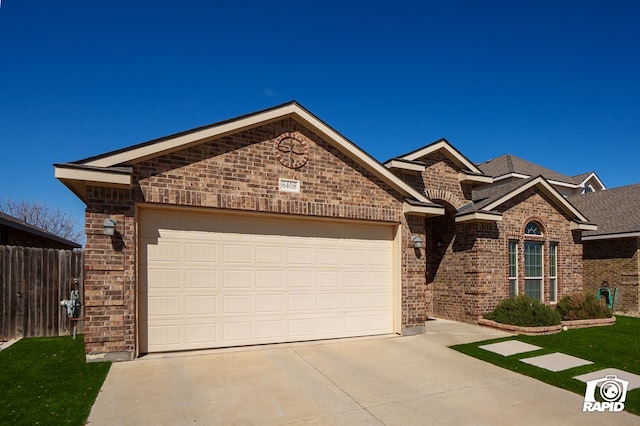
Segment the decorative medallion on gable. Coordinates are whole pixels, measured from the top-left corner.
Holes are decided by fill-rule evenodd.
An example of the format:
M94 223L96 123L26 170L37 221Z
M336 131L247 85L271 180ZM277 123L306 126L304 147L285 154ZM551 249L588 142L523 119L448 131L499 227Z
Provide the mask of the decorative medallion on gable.
M293 169L297 169L307 164L309 152L307 142L301 137L290 132L285 132L276 138L275 143L275 154L279 162L286 167Z

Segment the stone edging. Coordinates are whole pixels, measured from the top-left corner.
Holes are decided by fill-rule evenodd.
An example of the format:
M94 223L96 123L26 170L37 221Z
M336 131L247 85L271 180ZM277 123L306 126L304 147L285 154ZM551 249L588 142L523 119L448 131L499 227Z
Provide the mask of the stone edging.
M516 334L533 335L554 334L560 332L562 329L562 325L553 326L535 327L525 327L506 324L499 323L488 319L481 318L477 320L478 325L481 325L502 330L504 331L511 332Z
M611 318L591 319L580 320L566 321L562 321L561 325L569 329L583 328L590 327L601 326L605 326L612 325L616 323L616 317L612 316Z
M560 325L555 326L533 327L525 327L499 323L494 321L481 318L477 320L478 325L490 327L517 334L532 335L556 334L562 330L601 326L606 326L615 324L616 320L615 316L610 318L567 321L562 321Z

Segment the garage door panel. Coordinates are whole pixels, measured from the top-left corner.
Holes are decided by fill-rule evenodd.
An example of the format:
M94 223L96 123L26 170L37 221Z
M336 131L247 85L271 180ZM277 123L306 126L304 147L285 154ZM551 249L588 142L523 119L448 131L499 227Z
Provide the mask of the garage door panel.
M244 314L251 313L253 310L252 302L253 296L251 295L224 295L223 298L223 310L224 314L230 315L237 314Z
M299 287L313 288L315 283L315 275L313 270L307 269L305 270L290 270L288 274L288 287L293 288L301 288Z
M141 260L140 285L142 341L141 350L147 352L220 347L389 333L393 331L392 280L393 228L388 226L325 222L299 219L249 218L234 215L155 211L143 209L141 213L140 230Z
M259 294L255 296L256 300L256 313L260 314L269 313L275 313L280 314L284 312L285 302L285 297L280 294Z
M148 287L155 289L176 289L181 287L181 270L169 269L150 270L148 274Z
M253 280L252 279L252 270L223 270L223 289L251 289Z
M185 262L189 263L190 262L205 262L208 264L215 264L217 259L217 248L218 248L216 244L206 244L200 243L196 244L192 243L185 243Z
M149 318L155 317L178 316L181 314L181 296L149 296L148 311Z
M284 284L283 276L283 272L279 270L257 270L255 273L255 285L257 289L274 289L278 288L282 289Z
M185 296L186 311L185 315L189 316L194 315L201 315L206 314L215 315L217 312L217 296L205 295L196 295L192 296Z
M293 294L288 296L288 310L291 312L313 312L315 307L314 302L314 294Z
M186 289L208 289L212 290L217 288L217 274L216 270L208 269L187 269L185 272L185 281L184 281Z
M273 266L280 266L283 264L283 260L284 256L282 247L274 246L257 246L255 249L255 262L259 264L265 264Z
M179 262L181 257L180 252L181 246L179 242L162 242L164 243L150 244L148 246L148 252L147 256L148 262Z

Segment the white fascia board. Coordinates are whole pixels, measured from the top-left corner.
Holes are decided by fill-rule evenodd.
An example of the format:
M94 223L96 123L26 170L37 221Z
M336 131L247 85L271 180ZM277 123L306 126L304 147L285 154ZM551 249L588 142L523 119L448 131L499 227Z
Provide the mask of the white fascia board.
M242 129L280 119L295 112L298 107L294 104L289 104L279 108L252 115L198 131L197 131L147 145L117 153L110 156L99 158L83 164L90 166L103 167L109 167L120 164L128 164L137 162L150 157L155 156L163 152L168 152L178 150L206 139L220 137L226 134L236 132Z
M394 159L384 163L384 167L385 166L390 169L397 169L410 171L415 172L421 172L425 171L425 166L419 164L400 161Z
M560 186L568 188L576 189L581 187L581 185L579 184L572 184L570 183L553 180L549 180L547 181L553 185Z
M468 214L462 215L455 218L455 222L458 223L469 222L473 221L480 222L495 222L502 221L502 215L492 213L480 212L474 212Z
M573 232L573 230L586 231L595 231L598 229L596 224L581 223L572 221L570 225L570 228Z
M507 194L490 204L484 207L485 210L492 210L521 193L537 185L541 185L547 192L551 196L568 211L572 213L580 222L588 222L587 218L585 217L576 209L549 183L544 179L539 177Z
M105 186L113 186L127 188L131 186L132 179L131 174L125 173L120 173L107 170L93 170L68 168L55 166L55 177L60 180L87 182Z
M597 235L587 236L583 236L582 239L584 241L607 240L612 239L633 238L635 237L640 238L640 232L631 232L629 233L609 234Z
M445 213L445 209L442 207L418 206L410 204L405 202L403 205L403 210L404 214L409 215L432 216L443 216Z
M401 158L411 161L417 160L419 158L437 151L443 149L460 163L473 172L482 173L482 171L474 164L467 159L448 143L444 139L431 145L403 157Z
M462 172L459 172L458 175L459 181L462 183L477 183L490 184L494 182L493 178L489 176L479 176Z
M591 180L593 179L600 186L600 190L606 190L606 187L595 173L591 173L588 177L583 180L580 184L581 187L586 187L587 183Z
M510 178L527 179L531 178L531 176L517 173L511 173L503 175L496 177L494 177L494 182Z

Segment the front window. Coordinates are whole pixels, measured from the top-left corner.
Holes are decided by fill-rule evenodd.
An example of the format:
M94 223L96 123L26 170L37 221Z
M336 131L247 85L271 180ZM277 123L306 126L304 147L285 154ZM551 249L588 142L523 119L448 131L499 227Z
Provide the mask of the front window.
M550 286L549 288L550 294L549 298L551 303L557 303L557 243L551 243L549 249L549 270Z
M518 270L517 265L518 259L517 240L510 240L509 243L508 253L509 257L509 297L514 298L518 293Z
M535 299L543 301L543 243L535 241L525 241L525 249L524 253L525 261L525 286L524 288L525 294Z

